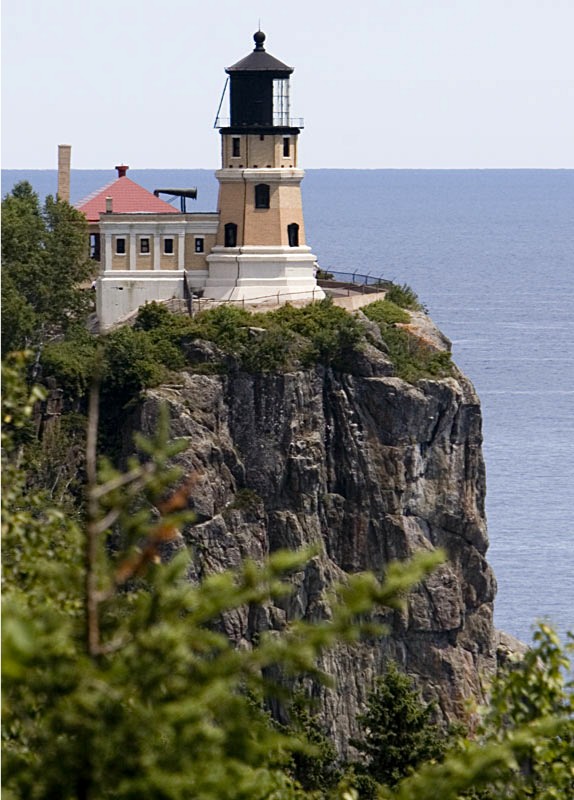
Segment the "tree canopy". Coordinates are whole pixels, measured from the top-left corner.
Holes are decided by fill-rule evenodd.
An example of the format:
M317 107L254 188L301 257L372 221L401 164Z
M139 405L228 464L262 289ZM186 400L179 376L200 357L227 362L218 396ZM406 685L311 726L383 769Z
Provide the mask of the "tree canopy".
M25 181L17 184L2 202L2 256L3 270L2 293L2 343L3 353L40 344L85 315L92 301L89 292L80 289L80 284L90 278L93 268L88 256L88 227L84 215L67 203L48 196L42 207L38 196L29 183Z
M244 605L266 603L289 592L288 572L300 568L313 553L277 553L265 564L244 563L239 570L213 574L195 586L186 581L187 552L164 564L161 555L176 543L178 526L192 523L182 501L188 489L170 465L179 445L168 443L165 424L153 441L139 439L139 454L120 472L104 459L96 468L93 413L88 426L87 463L87 506L83 517L68 514L39 491L30 492L20 463L32 409L42 390L27 390L20 377L21 364L14 360L4 369L3 442L3 683L4 795L7 799L103 800L110 798L173 800L298 800L377 798L381 800L447 800L458 798L559 800L573 795L574 733L572 692L565 680L566 655L549 626L541 626L529 655L496 680L482 727L473 738L463 738L443 755L436 741L438 734L406 677L393 670L375 688L362 721L370 785L361 782L361 771L336 764L320 730L304 713L293 728L281 729L271 723L264 701L279 689L265 677L278 668L286 675L322 678L316 658L326 648L374 631L368 613L377 604L400 606L407 588L424 577L441 556L427 553L413 563L391 565L382 584L372 573L353 575L337 589L328 619L314 623L294 622L280 634L263 634L250 650L237 650L217 628L218 617Z

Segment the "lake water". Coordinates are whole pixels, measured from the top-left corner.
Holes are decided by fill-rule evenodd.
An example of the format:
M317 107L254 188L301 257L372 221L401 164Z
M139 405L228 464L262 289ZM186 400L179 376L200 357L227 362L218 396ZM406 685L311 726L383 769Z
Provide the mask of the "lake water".
M380 275L413 286L441 329L452 339L455 360L475 384L481 399L484 419L484 451L487 468L487 511L491 546L488 554L499 584L495 617L497 626L528 642L536 618L548 617L562 633L574 627L574 535L571 510L574 491L574 170L356 170L307 170L303 190L307 238L323 269ZM160 186L198 187L199 196L192 210L215 210L218 186L211 170L130 170L129 177L151 190ZM2 194L18 179L29 179L42 196L56 191L56 171L3 171ZM72 171L73 203L116 177L113 171Z

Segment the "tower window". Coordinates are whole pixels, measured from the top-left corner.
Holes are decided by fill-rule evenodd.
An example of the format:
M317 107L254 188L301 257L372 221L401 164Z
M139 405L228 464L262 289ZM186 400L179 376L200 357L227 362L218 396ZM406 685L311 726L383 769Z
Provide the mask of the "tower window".
M224 229L224 247L237 247L237 225L234 223L226 223Z
M286 158L290 156L290 138L288 137L284 137L283 140L283 157L287 157Z
M202 237L195 237L194 243L194 247L195 253L203 253L204 251L204 238Z
M269 185L265 184L256 184L255 187L255 208L260 209L268 209L270 206L270 189Z
M240 138L238 137L233 137L232 140L232 157L240 157Z
M140 254L149 254L150 252L150 242L149 238L143 236L140 240Z
M164 237L164 254L169 255L173 255L174 251L174 242L173 238L169 237L170 238L166 237L165 239Z
M288 236L288 240L289 246L294 247L299 246L299 225L296 223L292 223L287 226Z
M116 254L119 255L125 255L126 251L126 242L125 238L121 237L117 237L119 238L116 238Z

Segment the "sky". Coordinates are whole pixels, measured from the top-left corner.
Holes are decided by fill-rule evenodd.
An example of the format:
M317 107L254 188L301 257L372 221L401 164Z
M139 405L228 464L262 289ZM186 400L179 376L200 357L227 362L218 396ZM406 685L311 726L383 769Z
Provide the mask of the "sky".
M251 52L259 21L267 36L266 50L296 69L292 77L292 114L306 120L300 141L299 166L313 168L574 168L574 0L291 0L284 2L245 0L106 0L88 3L77 0L2 0L2 167L6 169L56 168L58 143L71 144L73 169L108 169L123 161L133 168L217 168L220 157L220 137L213 124L226 77L224 69Z

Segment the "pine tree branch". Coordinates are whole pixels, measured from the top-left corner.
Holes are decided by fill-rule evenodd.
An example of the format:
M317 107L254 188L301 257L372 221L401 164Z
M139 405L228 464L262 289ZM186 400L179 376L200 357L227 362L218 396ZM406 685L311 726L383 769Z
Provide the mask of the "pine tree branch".
M100 637L98 607L97 574L97 555L99 527L97 518L99 507L98 498L96 493L97 485L97 435L99 416L99 385L94 381L90 392L86 449L87 497L87 515L85 563L85 597L86 641L88 654L94 659L100 652Z

